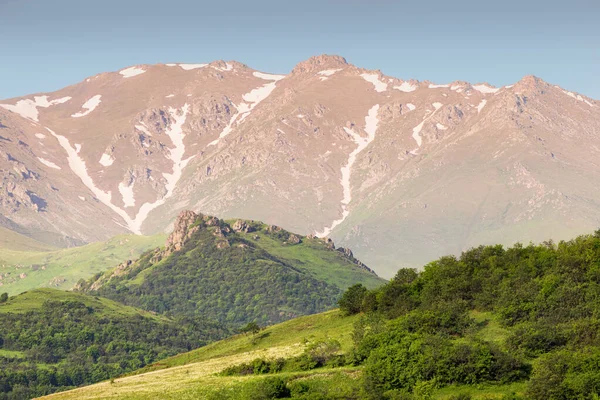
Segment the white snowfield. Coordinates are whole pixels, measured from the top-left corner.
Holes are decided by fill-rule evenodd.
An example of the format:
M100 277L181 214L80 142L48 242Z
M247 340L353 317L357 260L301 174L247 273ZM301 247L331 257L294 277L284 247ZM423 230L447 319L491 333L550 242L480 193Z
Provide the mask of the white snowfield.
M119 74L120 74L125 78L129 78L142 74L146 72L144 69L134 66L135 67L130 67L120 71Z
M135 128L147 135L150 136L152 136L151 132L148 129L144 122L140 122L142 123L140 124L135 125Z
M484 94L496 93L497 92L501 89L497 88L495 88L485 84L479 84L475 85L472 85L472 88Z
M171 94L164 97L168 98L172 98L176 96L173 94Z
M276 75L264 74L264 76L269 75L270 82L247 93L242 96L243 101L238 105L232 105L236 108L237 112L233 114L228 124L219 135L218 138L209 143L207 147L217 145L223 138L227 136L233 131L234 123L240 124L252 111L257 105L268 97L276 87L276 82L284 78L284 75ZM260 77L263 79L268 79L264 77Z
M48 128L46 128L59 142L61 146L67 153L67 159L71 169L96 197L100 201L124 219L128 229L137 234L141 234L141 227L150 212L161 205L172 196L175 187L182 174L183 170L192 157L184 160L185 147L183 141L185 135L181 132L189 111L189 105L185 104L180 110L169 107L169 112L174 120L165 133L173 143L174 147L170 148L169 158L173 163L173 173L163 173L166 182L167 193L161 198L152 203L144 203L138 211L135 218L131 218L125 210L113 204L111 191L105 192L95 185L87 170L85 162L77 153L76 149L70 145L69 140L63 136L57 134ZM123 188L119 186L126 208L135 205L135 199L133 195L133 184L128 187Z
M126 208L135 206L135 199L133 189L134 185L133 183L129 186L121 182L118 186L119 192L121 193L125 209Z
M39 117L38 107L45 108L64 103L72 99L69 97L65 97L49 101L48 100L48 96L44 95L45 96L35 96L33 100L29 99L19 100L15 105L5 104L0 104L1 107L18 114L22 117L37 122Z
M451 85L447 84L430 84L428 87L432 89L435 88L447 88Z
M480 113L487 103L487 100L485 99L483 99L479 104L477 107L478 113Z
M402 84L398 86L394 86L393 88L400 91L409 93L414 91L419 87L416 85L412 84L409 82L403 82Z
M364 73L360 75L364 80L373 84L376 92L383 92L387 90L387 84L380 80L378 75L376 74L372 74Z
M102 166L107 167L111 166L114 162L115 161L113 157L110 155L106 153L104 153L101 157L99 161L99 162Z
M39 139L45 139L46 136L44 134L40 133L36 133L35 136Z
M375 138L379 122L378 113L380 105L376 104L368 111L368 114L365 118L365 125L366 139L352 129L345 127L343 129L358 146L349 154L347 164L341 168L341 183L343 190L343 197L341 201L342 214L341 218L334 220L330 226L324 228L322 232L315 233L319 237L325 237L329 235L333 229L343 222L350 215L349 205L352 199L351 184L351 179L352 169L357 157Z
M436 110L429 115L430 116L425 117L421 123L414 128L413 127L413 132L412 136L416 142L419 149L422 145L422 139L420 135L420 133L422 129L424 124L432 118L443 105L440 103L433 103L433 105L435 109ZM414 149L416 150L411 151L411 153L416 155L418 149Z
M448 128L448 127L440 123L436 123L436 128L439 130L447 130Z
M178 64L181 68L187 71L197 69L203 68L207 66L209 64ZM175 66L174 64L173 66Z
M342 70L342 68L338 69L332 69L320 71L316 74L321 75L319 78L321 81L325 81L330 78L329 77Z
M101 102L101 95L95 95L84 103L81 108L87 110L83 112L79 112L71 115L71 117L76 118L78 118L86 116L96 109Z
M277 81L284 79L287 75L280 75L264 73L256 71L254 73L253 71L253 76L266 80Z
M317 73L320 75L327 76L331 76L338 72L342 70L342 68L338 68L340 69L335 69L323 70Z
M580 95L574 93L563 89L561 89L563 93L579 101L584 102L588 105L592 107L594 107L594 104L585 99Z
M407 103L406 106L409 110L409 111L413 111L417 108L416 107L415 105L411 103Z
M61 169L59 166L52 162L42 158L38 157L38 160L43 164L49 167L54 169L61 170Z

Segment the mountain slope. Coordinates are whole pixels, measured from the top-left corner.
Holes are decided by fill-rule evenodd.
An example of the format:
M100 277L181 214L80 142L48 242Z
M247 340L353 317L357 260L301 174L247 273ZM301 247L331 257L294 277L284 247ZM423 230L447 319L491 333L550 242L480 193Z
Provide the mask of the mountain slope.
M353 66L338 56L318 56L298 64L288 76L263 74L239 63L218 61L208 64L141 65L95 76L51 94L42 94L0 101L0 168L5 172L0 187L1 226L50 242L65 245L106 239L125 231L148 234L169 230L177 213L186 208L225 218L244 218L264 221L301 234L319 233L355 250L358 257L387 278L402 266L419 266L434 256L459 252L475 244L547 239L547 231L557 240L593 229L600 224L599 189L588 184L599 174L600 103L529 76L512 85L496 88L484 83L453 82L448 84L403 80ZM93 228L86 221L97 221Z
M25 399L100 381L137 369L162 358L195 348L226 335L226 331L213 322L202 319L168 318L159 316L105 299L51 289L38 289L10 298L0 305L0 399Z
M342 292L350 285L360 282L374 288L384 282L346 250L339 251L328 241L294 235L278 227L251 221L238 220L230 224L216 218L183 211L178 218L173 232L169 237L165 248L147 252L136 262L129 262L79 285L79 290L106 297L147 310L178 315L200 315L236 326L253 321L263 324L281 321L295 316L323 311L334 306Z
M47 287L69 290L81 279L88 279L97 273L105 271L124 261L137 258L140 254L149 249L156 248L164 242L165 235L146 236L134 235L120 235L105 242L99 242L78 247L63 249L52 248L48 246L21 235L13 240L16 234L7 230L4 239L7 247L0 245L0 292L6 292L10 294L17 294L34 288ZM10 243L6 243L6 239L10 239ZM5 232L0 229L0 233Z

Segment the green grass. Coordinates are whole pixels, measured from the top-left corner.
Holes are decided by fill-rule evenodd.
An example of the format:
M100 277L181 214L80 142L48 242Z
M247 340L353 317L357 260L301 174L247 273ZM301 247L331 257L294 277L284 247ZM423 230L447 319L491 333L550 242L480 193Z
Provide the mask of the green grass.
M447 400L454 396L462 394L470 394L473 400L483 400L500 399L507 395L514 394L523 395L526 389L527 382L518 382L513 384L499 385L484 384L474 385L464 385L448 386L437 390L434 394L434 399Z
M338 340L342 346L342 351L347 351L351 349L352 345L351 335L354 323L358 320L358 316L344 317L337 309L323 313L296 318L264 329L257 335L248 335L240 334L208 345L201 348L166 359L147 367L140 372L145 372L209 360L215 358L234 355L258 350L262 351L274 347L297 346L295 345L331 338Z
M12 295L36 288L49 287L67 290L71 288L81 279L87 279L99 272L105 271L129 259L135 259L146 250L164 245L165 235L146 236L130 235L121 235L104 242L98 242L79 247L46 251L20 250L10 247L0 247L0 292L7 292Z
M380 286L387 281L365 271L357 266L350 263L340 252L328 250L323 240L303 238L301 244L291 245L282 245L280 241L272 237L263 231L257 231L245 234L240 232L243 237L271 254L288 262L295 267L308 272L315 278L337 286L344 290L358 282L363 283L369 290ZM231 226L236 220L227 221Z
M340 341L343 351L348 351L352 347L351 334L354 323L360 316L343 317L337 309L324 313L302 317L266 328L256 335L238 335L162 361L141 370L129 376L115 379L113 383L105 382L66 392L56 394L48 397L54 399L99 399L108 398L131 399L202 399L210 393L225 388L232 387L241 382L251 382L265 377L222 377L215 374L229 366L251 361L256 358L287 358L299 355L304 351L306 343L323 339L334 338ZM334 371L321 369L317 371L287 374L299 377L317 375ZM344 370L357 371L355 367Z
M0 314L10 313L21 314L39 309L47 300L58 301L76 301L84 303L87 306L92 308L98 313L106 315L121 316L129 317L137 315L141 315L153 318L162 318L151 313L120 304L111 300L99 297L95 297L73 292L70 292L46 288L29 291L9 298L7 302L0 304Z
M476 337L484 341L491 342L503 347L506 339L510 333L508 329L502 327L499 320L499 317L490 312L471 311L470 316L474 319L477 326L477 330Z
M10 358L15 359L20 359L25 357L23 352L3 349L0 348L0 357Z

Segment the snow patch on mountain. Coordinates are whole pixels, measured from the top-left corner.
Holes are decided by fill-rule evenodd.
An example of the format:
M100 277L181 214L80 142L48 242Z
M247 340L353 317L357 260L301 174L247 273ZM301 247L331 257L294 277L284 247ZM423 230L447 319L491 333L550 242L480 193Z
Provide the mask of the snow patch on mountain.
M592 107L594 107L594 105L590 102L582 97L582 96L566 90L562 89L561 90L562 92L570 97L571 97L579 101L584 102L588 105Z
M394 86L393 88L400 91L405 92L412 92L416 90L418 88L417 85L415 85L409 82L403 82L402 84L398 86Z
M333 229L343 222L349 215L349 205L352 199L351 184L351 179L352 169L357 157L375 138L379 122L378 114L379 106L378 104L370 109L365 119L365 125L366 139L352 129L344 127L344 130L350 137L357 146L349 155L347 163L341 169L341 183L343 190L343 197L341 201L342 213L341 218L334 220L330 226L324 228L322 232L318 232L316 236L321 237L325 237L329 235Z
M124 219L128 228L136 234L141 234L141 227L150 212L161 205L172 196L176 185L180 178L184 169L192 157L184 160L185 147L183 141L185 134L181 131L189 112L189 105L185 104L181 109L169 108L169 112L174 121L165 132L174 145L170 150L169 158L173 163L173 173L162 173L167 182L165 186L167 193L161 198L152 203L144 203L140 208L135 218L131 218L126 211L112 203L112 195L110 191L105 192L97 187L87 171L86 163L78 154L75 147L71 147L69 140L65 137L57 134L48 128L46 128L59 142L59 143L67 153L67 158L70 168L80 179L87 188L104 204ZM133 194L133 183L127 186L118 185L126 207L132 207L136 203Z
M413 132L412 137L416 142L419 149L422 145L422 139L420 135L420 133L425 123L431 119L443 105L440 103L433 103L434 108L435 106L435 111L430 114L430 115L425 117L421 123L414 128L413 127ZM416 155L418 149L416 149L411 151L411 153Z
M36 133L35 136L39 139L45 139L46 136L44 134L40 133Z
M320 75L322 75L318 78L322 81L326 81L328 78L329 77L342 70L342 68L338 68L340 69L332 69L319 71L317 74Z
M44 95L45 96L35 96L33 100L29 99L19 100L15 105L5 104L0 104L0 106L25 118L33 121L38 122L39 113L37 109L38 107L45 108L64 103L72 99L71 97L65 97L49 101L48 100L48 96Z
M164 97L168 98L172 98L176 96L173 94L171 94Z
M436 128L439 130L446 130L449 128L444 125L440 123L436 123Z
M409 111L413 111L417 108L416 107L415 105L411 103L407 103L406 106L409 110Z
M150 136L152 136L151 132L148 129L144 122L141 122L141 124L135 125L135 128L147 135Z
M178 64L181 68L187 71L197 69L203 68L207 66L209 64Z
M118 186L119 192L121 193L125 209L126 208L135 206L135 199L133 190L134 184L132 183L131 185L127 185L121 182Z
M445 84L430 84L428 87L432 89L435 88L447 88L451 85Z
M54 163L45 159L38 157L38 160L43 164L49 167L54 169L61 170L61 167L60 167Z
M130 67L120 71L119 74L120 74L125 78L129 78L142 74L146 72L144 69L137 67L133 66L135 67Z
M245 118L249 116L252 111L257 105L268 97L276 87L276 82L284 78L286 76L278 75L272 75L270 79L268 79L273 81L242 95L243 102L236 106L234 103L237 112L233 114L228 124L219 135L218 138L209 143L207 147L217 145L223 138L227 136L233 131L234 123L240 124Z
M485 84L480 84L476 85L472 85L472 88L484 94L496 93L497 92L501 89L497 88L495 88Z
M89 114L96 109L101 102L101 95L95 95L84 103L81 108L87 110L83 112L79 112L71 115L71 117L76 118L83 117Z
M265 80L278 81L285 78L287 76L283 75L269 74L256 71L254 73L253 71L253 76L260 78Z
M485 99L483 99L479 104L477 107L478 113L480 113L487 103L487 100Z
M387 83L385 83L379 79L379 75L377 74L372 74L364 73L360 75L364 80L373 84L376 92L383 92L387 90Z
M114 162L115 161L113 157L111 155L104 153L101 157L99 161L99 162L102 166L107 167L111 166Z

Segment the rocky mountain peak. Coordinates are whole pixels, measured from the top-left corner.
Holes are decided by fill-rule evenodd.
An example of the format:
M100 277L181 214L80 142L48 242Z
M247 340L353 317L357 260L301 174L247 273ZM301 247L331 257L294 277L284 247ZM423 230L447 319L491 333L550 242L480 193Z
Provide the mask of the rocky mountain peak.
M336 55L328 55L325 54L321 55L312 57L307 60L300 63L296 65L292 72L294 74L304 73L327 69L343 68L349 65L344 57Z
M185 210L180 212L175 222L173 232L169 236L166 243L166 248L171 252L180 250L186 242L197 229L192 228L192 226L201 215L189 210Z

